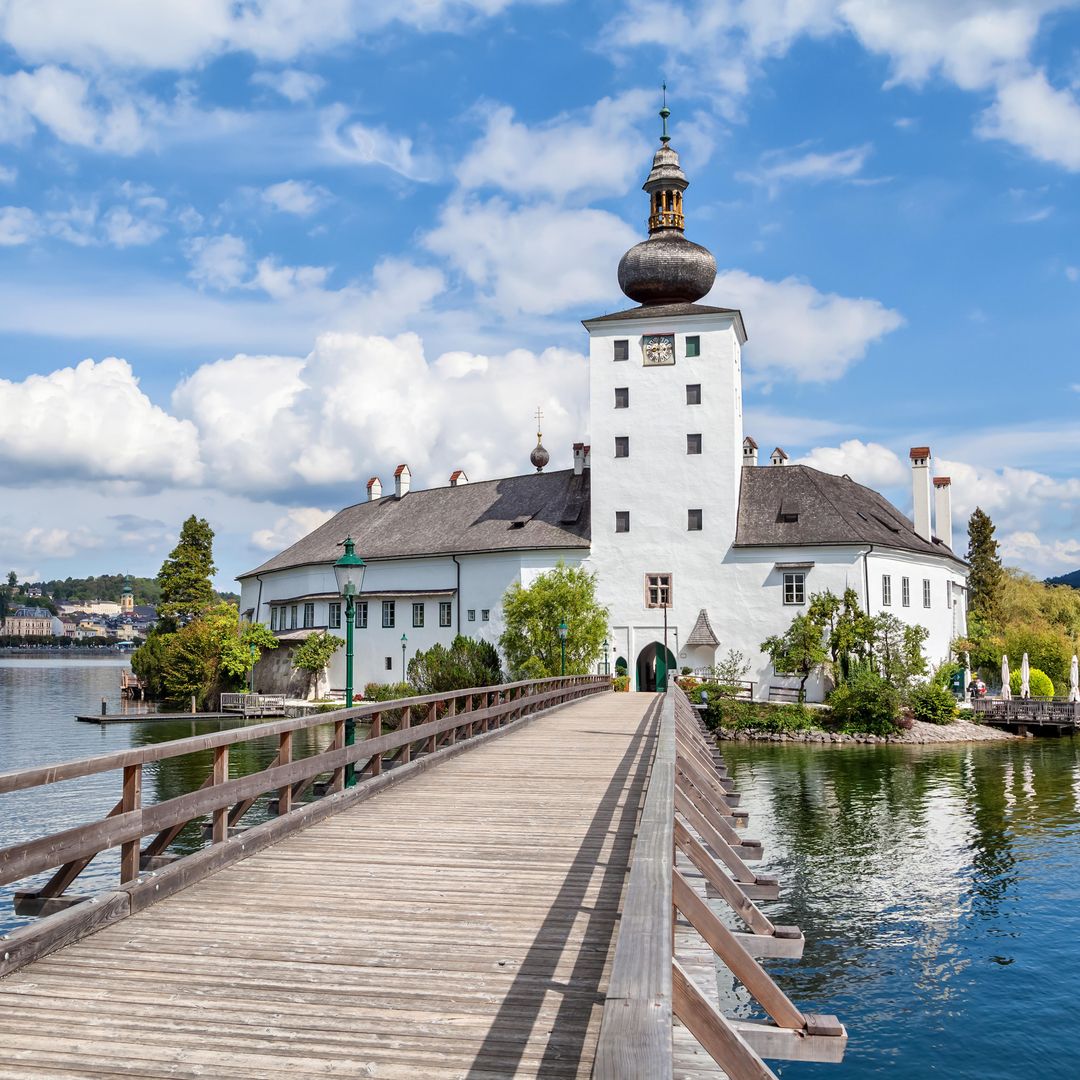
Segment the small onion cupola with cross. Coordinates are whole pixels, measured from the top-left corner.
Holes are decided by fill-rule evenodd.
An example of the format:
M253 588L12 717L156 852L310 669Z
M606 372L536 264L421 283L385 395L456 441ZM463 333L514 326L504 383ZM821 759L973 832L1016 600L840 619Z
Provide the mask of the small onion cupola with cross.
M538 473L543 471L544 467L550 462L550 455L542 443L542 434L541 427L543 415L542 410L538 407L535 415L537 422L537 443L530 455L530 461Z

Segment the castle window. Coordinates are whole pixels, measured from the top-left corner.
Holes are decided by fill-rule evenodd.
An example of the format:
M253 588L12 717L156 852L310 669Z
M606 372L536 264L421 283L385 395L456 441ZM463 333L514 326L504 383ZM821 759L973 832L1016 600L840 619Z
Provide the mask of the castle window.
M467 609L467 618L469 622L476 622L476 609Z
M882 602L883 606L891 606L892 602L892 588L890 575L882 575Z
M357 629L366 629L368 625L368 602L358 602L355 604L354 619L354 624Z
M290 628L294 630L297 626L297 620L298 608L295 604L290 606Z
M487 622L490 621L490 609L481 609L481 621Z
M341 628L341 603L330 603L328 606L328 628Z
M910 607L910 579L905 575L901 580L901 598L902 606L906 607Z
M618 387L614 389L615 403L615 408L629 408L629 387Z
M672 585L672 575L667 572L662 574L645 574L645 607L650 608L671 608L673 590Z
M305 603L303 606L303 628L310 628L314 626L314 603Z
M615 511L615 529L616 533L628 533L630 530L630 511Z
M450 627L452 616L452 602L444 601L439 603L439 623L440 627Z
M423 627L425 623L425 605L422 603L412 603L412 623L413 627Z
M277 631L278 629L279 615L280 609L277 607L271 607L271 631Z
M629 455L629 437L625 436L615 437L615 458L627 458Z
M396 608L395 601L382 601L382 626L385 628L391 628L395 627L396 619Z
M700 455L702 452L702 436L699 432L698 434L687 434L686 439L686 453L689 455Z
M701 384L686 384L686 403L689 405L701 405Z
M614 340L614 361L627 361L629 358L629 343L628 339Z
M923 604L924 608L931 608L931 584L930 579L923 579L922 591L923 593Z
M703 513L701 509L688 509L688 531L702 531Z
M783 576L784 603L790 605L801 605L805 603L805 572L785 572Z
M387 656L384 660L385 671L392 671L393 667L393 660L391 656Z
M685 340L685 353L686 357L691 358L700 356L700 336L687 336Z

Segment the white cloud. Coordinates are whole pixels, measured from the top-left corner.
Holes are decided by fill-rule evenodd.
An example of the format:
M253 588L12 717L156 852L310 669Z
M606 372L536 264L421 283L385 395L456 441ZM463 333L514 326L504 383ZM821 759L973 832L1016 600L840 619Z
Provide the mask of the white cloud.
M603 98L584 113L564 114L532 127L515 119L513 109L504 105L489 111L484 132L456 168L457 179L464 189L500 188L517 196L564 197L573 193L623 194L632 184L648 160L649 142L641 135L640 120L655 98L655 92L631 91L616 98Z
M127 207L115 207L106 213L103 222L106 240L112 245L119 248L134 246L142 246L152 243L166 233L164 227L148 218L136 218Z
M15 167L4 166L0 165L0 184L12 184L17 180L18 172Z
M34 211L27 207L7 206L0 208L0 247L18 246L27 243L39 233L39 224Z
M995 102L983 115L977 132L984 138L1002 139L1020 147L1037 159L1061 166L1073 172L1080 171L1080 105L1071 92L1052 87L1043 71L1032 73L1007 80L999 86Z
M254 531L251 535L251 543L260 550L268 552L280 551L299 540L330 519L336 511L307 507L289 509L285 514L277 518L271 526Z
M272 258L264 258L257 264L254 283L271 297L278 300L293 296L298 292L305 292L322 288L329 273L329 269L325 267L309 266L290 266L282 265Z
M736 269L719 272L715 286L703 303L740 308L746 321L749 338L746 354L747 371L766 380L784 373L802 381L829 381L841 377L850 365L864 356L869 346L904 324L903 316L874 299L844 297L834 293L822 293L808 283L791 277L775 283Z
M31 375L21 382L0 380L0 477L10 484L30 484L41 478L121 479L151 484L160 483L188 484L197 480L202 473L195 428L153 404L141 390L128 362L110 357L97 363L91 360L44 375Z
M330 193L324 188L309 181L288 180L267 187L262 193L262 199L270 207L280 212L292 214L303 217L310 215L320 208L328 200Z
M363 165L381 165L410 180L424 182L435 180L440 172L437 163L430 153L416 151L412 139L406 136L395 136L383 128L368 126L358 121L346 122L348 114L343 106L334 106L325 110L321 141L323 150L333 159Z
M223 290L237 287L243 283L249 271L249 259L245 240L231 234L195 237L185 243L185 251L191 263L190 277L200 285Z
M568 209L549 203L514 209L501 197L484 201L455 195L443 207L437 227L422 238L424 246L445 258L482 292L485 301L502 314L548 314L574 305L612 300L619 295L613 269L624 251L640 239L631 227L611 213L592 209Z
M752 171L736 173L736 178L766 187L774 195L785 183L818 183L829 180L850 179L860 174L872 149L869 143L830 153L813 151L794 156L788 151L772 151L763 155L758 168Z
M272 89L294 104L312 101L325 84L325 80L319 75L296 69L286 69L279 71L257 71L252 77L252 83Z
M1022 530L1000 536L1000 550L1004 560L1050 576L1062 572L1075 570L1080 564L1080 541L1074 538L1043 540L1034 531Z
M874 488L904 484L908 471L895 452L879 443L850 439L835 447L817 447L793 463L806 465L831 474L840 475L846 474L859 483Z

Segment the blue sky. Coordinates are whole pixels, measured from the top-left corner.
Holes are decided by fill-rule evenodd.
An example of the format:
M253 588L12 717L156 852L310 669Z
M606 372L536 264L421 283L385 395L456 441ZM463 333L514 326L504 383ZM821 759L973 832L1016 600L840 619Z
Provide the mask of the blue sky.
M223 585L363 493L366 480L408 461L419 485L442 484L460 466L474 479L524 471L538 402L554 467L568 464L570 443L587 436L583 317L618 309L617 259L645 231L642 183L658 133L659 82L668 79L674 141L690 177L687 235L714 251L721 269L710 302L742 308L748 325L746 427L762 446L877 486L908 511L907 447L929 442L940 474L951 474L958 532L977 503L995 518L1008 561L1044 576L1080 567L1080 362L1080 233L1076 196L1080 159L1080 4L1037 0L734 0L598 3L414 0L382 9L352 0L231 2L0 0L0 563L29 578L121 570L153 575L189 512L211 519Z

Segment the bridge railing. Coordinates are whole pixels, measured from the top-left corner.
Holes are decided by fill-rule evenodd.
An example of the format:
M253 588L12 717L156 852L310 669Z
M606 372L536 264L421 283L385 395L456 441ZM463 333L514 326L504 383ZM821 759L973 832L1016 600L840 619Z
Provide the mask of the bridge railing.
M611 677L587 675L532 680L368 704L327 713L278 720L64 762L0 773L0 795L36 789L115 770L122 774L120 797L105 818L0 848L0 887L55 870L45 885L15 895L16 912L25 915L49 915L67 922L56 926L57 947L70 939L70 928L126 915L301 827L365 797L431 762L537 713L611 688ZM143 769L149 764L207 751L213 755L209 774L199 789L155 803L143 805ZM93 913L87 897L65 894L99 852L120 847L119 892L96 898ZM0 942L0 976L48 950L40 944L49 936L29 934L30 927L17 930ZM276 737L278 751L268 765L245 775L230 777L230 747ZM181 857L168 852L189 822L208 819L210 847ZM298 733L329 727L327 748L310 756L293 758L293 740ZM239 832L240 822L262 796L272 794L273 819ZM366 738L351 742L357 724L367 724ZM302 802L313 790L328 797ZM315 787L325 777L324 791Z
M641 815L592 1074L594 1080L671 1080L674 1074L673 1024L677 1019L732 1080L776 1080L764 1058L836 1062L843 1056L848 1034L836 1018L801 1012L757 961L757 957L801 957L804 940L799 929L774 925L754 901L778 898L777 879L755 874L747 863L762 857L761 843L742 838L736 829L746 824L747 815L736 809L740 797L685 694L673 685L665 696L647 793ZM741 1021L725 1016L684 967L677 952L679 936L693 929L757 1001L770 1018L768 1022ZM746 932L732 932L705 900L706 888L725 902L746 927Z

